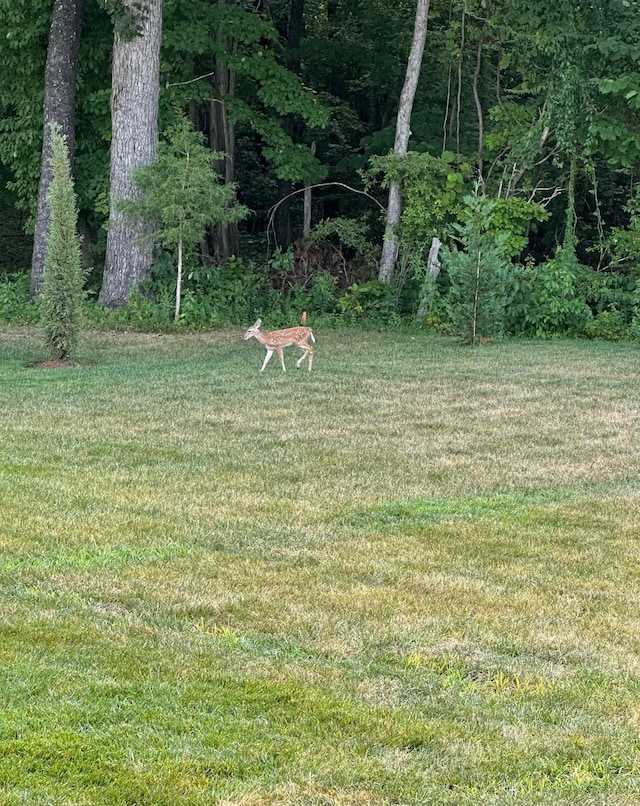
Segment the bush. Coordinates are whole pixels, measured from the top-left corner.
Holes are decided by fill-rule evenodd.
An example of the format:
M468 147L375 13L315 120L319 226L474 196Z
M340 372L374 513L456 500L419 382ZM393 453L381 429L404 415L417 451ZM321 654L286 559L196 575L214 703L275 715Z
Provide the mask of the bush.
M618 311L614 309L610 311L604 311L585 323L584 334L590 338L597 338L611 340L618 340L626 338L629 333L629 325L625 322L622 314Z
M526 329L538 337L547 337L560 334L573 335L583 335L588 322L592 319L592 314L583 296L579 295L578 280L581 270L574 252L571 248L558 247L555 257L542 264L534 270L531 276L530 298L526 315Z
M36 322L38 318L38 312L36 306L29 302L30 275L27 271L15 274L7 275L0 275L0 322L8 324L23 324Z
M66 143L58 127L52 126L51 148L52 152L51 161L53 176L49 192L50 222L46 249L44 279L38 302L45 341L53 359L67 360L71 358L76 347L82 320L82 309L85 296L84 287L85 274L82 269L80 243L77 231L77 217L76 198L71 175Z
M365 283L354 284L342 295L338 301L339 318L343 322L350 325L364 321L376 325L384 325L396 323L398 319L397 308L397 290L393 284L373 280Z

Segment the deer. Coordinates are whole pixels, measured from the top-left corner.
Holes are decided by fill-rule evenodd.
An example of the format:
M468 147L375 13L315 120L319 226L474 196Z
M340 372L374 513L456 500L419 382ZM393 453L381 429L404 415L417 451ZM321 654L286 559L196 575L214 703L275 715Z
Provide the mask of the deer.
M243 339L248 340L255 337L266 348L267 353L260 371L264 371L274 352L278 353L283 372L286 372L283 351L283 347L296 346L304 352L295 364L299 369L303 361L308 357L308 371L312 369L314 352L309 340L315 344L315 338L311 327L301 326L272 331L260 331L262 321L259 317L254 324L245 332ZM306 312L303 312L301 322L306 323Z

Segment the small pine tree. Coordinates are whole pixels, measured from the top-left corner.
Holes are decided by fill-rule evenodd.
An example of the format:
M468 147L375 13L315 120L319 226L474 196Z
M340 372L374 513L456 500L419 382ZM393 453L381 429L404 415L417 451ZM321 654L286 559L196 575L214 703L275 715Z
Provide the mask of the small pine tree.
M504 327L506 300L506 284L510 265L504 246L505 237L489 232L493 203L485 197L475 195L464 198L468 213L465 223L456 225L463 250L449 249L443 253L443 263L449 275L450 288L447 300L448 315L455 334L465 342L476 346L481 338L500 336Z
M82 307L85 296L84 286L85 276L81 263L80 239L77 233L77 215L76 198L70 167L66 142L57 125L53 124L51 134L51 164L53 176L48 196L50 220L44 266L45 270L41 294L38 299L41 325L44 331L45 341L53 359L67 361L73 356L81 327Z

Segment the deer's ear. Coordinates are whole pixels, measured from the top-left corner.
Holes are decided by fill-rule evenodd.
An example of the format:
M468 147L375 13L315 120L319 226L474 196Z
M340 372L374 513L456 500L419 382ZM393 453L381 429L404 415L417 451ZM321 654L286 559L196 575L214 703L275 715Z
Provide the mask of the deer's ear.
M253 328L258 328L261 326L262 322L262 321L259 317L254 324Z

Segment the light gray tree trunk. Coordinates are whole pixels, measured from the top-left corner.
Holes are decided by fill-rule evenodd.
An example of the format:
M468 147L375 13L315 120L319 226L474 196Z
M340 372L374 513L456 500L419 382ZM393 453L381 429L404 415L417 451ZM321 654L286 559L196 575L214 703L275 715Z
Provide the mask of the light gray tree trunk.
M102 303L111 307L126 305L130 292L148 276L152 264L153 252L149 225L127 222L115 206L116 199L132 199L139 194L132 177L133 169L149 164L156 158L158 134L159 69L162 26L162 0L147 0L142 6L135 0L122 0L124 6L137 17L138 31L132 36L116 31L114 39L111 102L112 131L110 181L111 205L103 282L99 298Z
M33 246L30 295L32 299L38 295L42 287L50 217L48 195L53 176L51 161L51 124L57 124L66 142L71 171L73 167L76 81L78 57L83 17L84 0L54 0L49 37L45 75L43 143L37 213Z
M400 99L397 120L394 150L395 157L401 160L406 154L411 133L410 128L411 113L419 79L427 32L429 9L429 0L417 0L413 39L409 56L405 80ZM402 213L402 198L400 184L394 180L390 186L383 246L379 269L379 280L387 282L392 281L398 254L397 231Z

